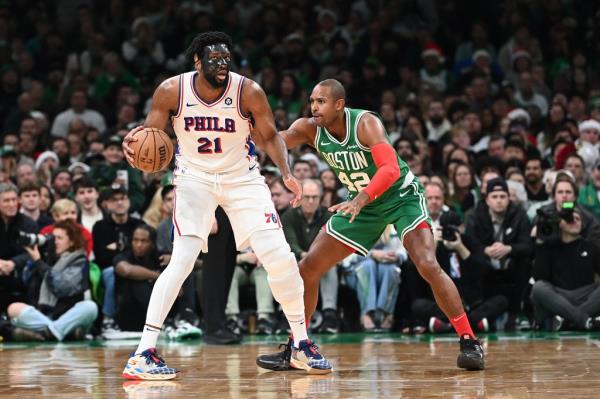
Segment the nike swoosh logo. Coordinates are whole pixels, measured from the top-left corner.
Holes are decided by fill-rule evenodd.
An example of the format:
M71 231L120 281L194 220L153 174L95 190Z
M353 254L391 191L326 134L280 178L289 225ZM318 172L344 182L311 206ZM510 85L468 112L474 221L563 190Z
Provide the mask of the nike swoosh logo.
M254 168L258 165L256 164L251 167L249 167L249 171L252 171L254 169L256 169Z
M409 191L405 191L407 192L401 193L398 195L401 197L403 197L409 193Z
M188 107L192 107L200 104L197 103L195 104L186 103L187 108Z
M320 145L323 146L329 145L332 143L321 142Z

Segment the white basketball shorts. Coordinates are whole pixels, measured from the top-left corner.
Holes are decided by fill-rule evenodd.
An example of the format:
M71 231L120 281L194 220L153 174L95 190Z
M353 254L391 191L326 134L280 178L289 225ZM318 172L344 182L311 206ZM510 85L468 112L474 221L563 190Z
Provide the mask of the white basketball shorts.
M203 239L204 245L203 252L208 252L207 241L214 219L215 210L217 206L221 206L227 214L232 226L238 250L249 246L249 236L256 231L274 229L281 229L281 224L274 205L271 199L271 193L257 167L252 169L234 173L212 173L202 172L183 167L177 170L174 177L175 191L175 204L173 214L174 234L182 236L196 236Z

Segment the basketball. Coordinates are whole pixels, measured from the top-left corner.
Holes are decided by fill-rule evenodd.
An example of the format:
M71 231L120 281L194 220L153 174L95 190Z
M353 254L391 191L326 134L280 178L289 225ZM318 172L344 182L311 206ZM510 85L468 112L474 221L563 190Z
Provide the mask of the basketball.
M133 162L133 166L138 169L150 173L157 172L168 167L174 152L173 144L169 136L162 130L154 128L146 128L135 134L137 141L130 142L130 148L134 149Z

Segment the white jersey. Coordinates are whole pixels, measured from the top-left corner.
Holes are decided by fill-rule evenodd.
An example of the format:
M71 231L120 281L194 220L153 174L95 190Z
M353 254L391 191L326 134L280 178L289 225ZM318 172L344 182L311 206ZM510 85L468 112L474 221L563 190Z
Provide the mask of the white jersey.
M230 72L226 88L221 97L211 103L204 102L195 90L195 82L198 76L197 70L179 75L179 104L177 112L172 118L172 124L178 140L178 146L175 154L176 160L176 176L181 169L188 169L211 173L225 173L246 170L255 166L254 145L250 137L251 127L250 119L242 115L240 106L242 89L245 78L237 73Z

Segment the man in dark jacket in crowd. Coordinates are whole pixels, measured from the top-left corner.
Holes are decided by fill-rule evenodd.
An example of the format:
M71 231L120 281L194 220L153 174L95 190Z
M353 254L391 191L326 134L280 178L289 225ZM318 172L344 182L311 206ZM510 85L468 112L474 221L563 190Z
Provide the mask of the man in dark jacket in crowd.
M492 268L481 248L473 238L461 233L464 229L460 217L451 210L440 214L440 226L434 235L436 242L436 258L444 271L451 277L460 293L467 314L472 325L480 332L486 332L490 330L495 319L507 309L509 300L503 295L485 296L483 282L486 275ZM420 278L422 284L417 284L421 289L417 291L416 297L412 304L412 309L417 319L428 321L428 327L431 333L452 332L452 327L436 303L431 292L424 280ZM416 270L413 275L417 275Z
M95 260L102 270L102 279L105 289L102 312L104 316L103 325L103 330L117 330L113 318L115 311L115 271L113 261L116 255L129 248L135 228L142 223L139 219L129 216L130 202L127 191L123 185L113 185L107 195L107 200L110 216L98 221L94 225L92 233L94 246Z
M531 227L525 211L520 207L510 202L507 183L501 178L494 178L487 183L485 200L486 206L479 206L469 220L467 232L482 248L493 269L487 276L484 291L488 297L500 294L505 295L509 301L509 318L505 326L505 330L514 330L517 313L522 310L522 304L531 270L531 257L533 253L533 242L530 236Z
M4 313L10 303L25 300L24 296L25 292L19 276L23 267L29 258L18 238L19 232L34 233L38 233L38 228L35 222L30 218L18 212L18 191L16 187L9 183L0 183L0 313Z
M600 242L600 222L594 217L592 213L576 204L578 196L578 188L574 181L566 174L559 173L552 189L553 203L541 207L541 212L558 212L562 207L565 202L572 202L579 211L582 225L581 232L582 238L595 242ZM537 236L537 229L534 228L532 235ZM537 221L537 216L534 221Z
M559 224L559 231L560 239L558 243L543 243L536 248L536 256L533 269L533 277L536 281L532 288L531 297L536 313L537 320L542 324L549 319L553 323L548 323L546 327L556 331L560 330L566 322L578 329L587 330L600 330L600 283L595 281L595 273L600 274L600 248L597 243L581 237L582 225L581 209L570 207L572 209L571 220L567 220L561 217Z

